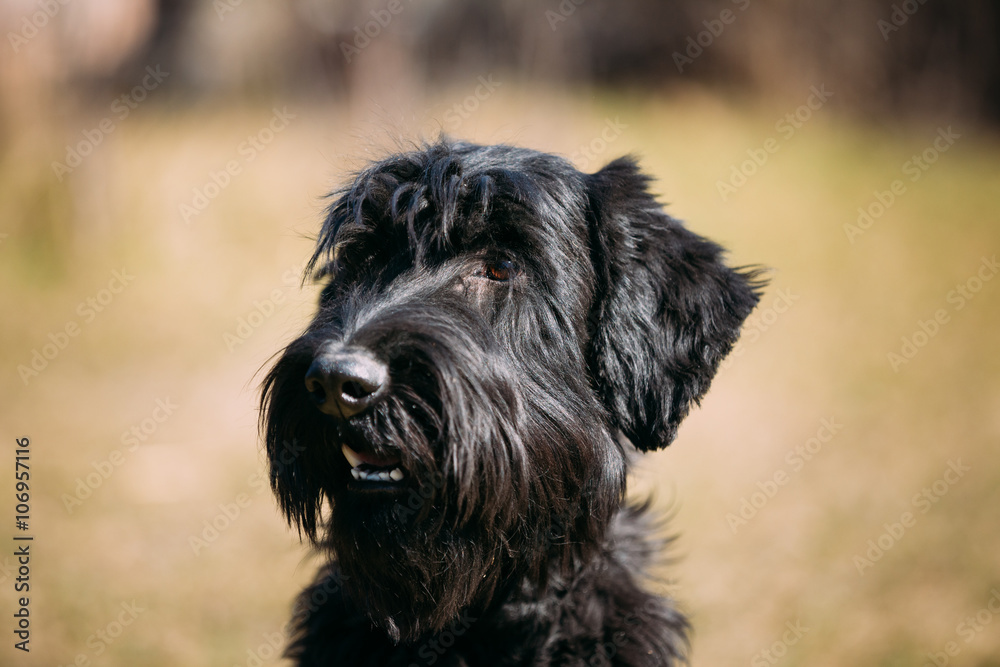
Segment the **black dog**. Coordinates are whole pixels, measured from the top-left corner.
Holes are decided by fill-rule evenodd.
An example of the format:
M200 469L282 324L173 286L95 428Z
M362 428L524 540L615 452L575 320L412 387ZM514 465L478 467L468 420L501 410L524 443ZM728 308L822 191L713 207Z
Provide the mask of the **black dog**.
M628 449L652 450L669 445L691 404L702 396L758 298L756 272L729 269L719 261L722 249L668 217L647 190L648 180L628 158L588 176L558 157L524 149L442 142L383 160L362 171L330 208L308 271L325 282L315 318L303 335L287 348L264 382L262 419L273 487L287 520L331 556L331 563L299 600L289 655L301 665L376 666L669 665L684 658L686 621L666 600L643 590L646 567L665 546L641 508L623 505Z

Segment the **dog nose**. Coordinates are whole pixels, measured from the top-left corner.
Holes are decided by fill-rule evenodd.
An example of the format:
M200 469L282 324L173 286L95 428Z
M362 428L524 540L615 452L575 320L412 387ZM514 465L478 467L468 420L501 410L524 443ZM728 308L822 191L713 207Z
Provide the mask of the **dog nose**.
M388 380L388 371L385 365L366 352L361 350L342 349L322 353L316 357L305 375L305 384L320 411L335 417L348 418L364 411L380 398Z

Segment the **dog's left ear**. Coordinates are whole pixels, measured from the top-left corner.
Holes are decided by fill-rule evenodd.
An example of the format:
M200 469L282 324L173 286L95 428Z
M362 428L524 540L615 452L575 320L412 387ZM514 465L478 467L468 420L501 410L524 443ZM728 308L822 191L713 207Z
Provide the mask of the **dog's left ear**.
M762 285L756 270L742 271L731 269L722 263L723 248L691 232L666 214L647 189L649 180L630 158L622 158L585 177L588 197L592 260L596 271L597 290L590 317L590 343L588 362L593 383L609 412L611 421L637 448L648 451L665 447L674 439L678 427L690 408L707 390L719 364L736 342L743 322L756 305Z

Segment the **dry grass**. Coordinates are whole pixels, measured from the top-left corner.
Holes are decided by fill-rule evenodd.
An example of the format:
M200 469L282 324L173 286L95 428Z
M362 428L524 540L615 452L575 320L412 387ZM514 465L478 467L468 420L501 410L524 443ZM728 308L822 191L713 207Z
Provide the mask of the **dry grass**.
M946 297L999 249L1000 148L994 138L956 126L963 136L863 235L850 244L841 226L900 174L901 164L934 141L933 125L887 134L818 112L725 203L715 184L768 137L787 108L753 110L697 93L659 99L547 92L507 84L456 129L441 119L469 91L455 90L369 117L355 108L288 103L297 118L187 225L177 208L229 160L243 161L237 147L272 116L269 106L173 110L151 106L130 117L61 185L48 166L87 123L47 138L48 149L37 149L38 127L13 142L0 164L0 281L5 324L0 330L0 435L9 452L16 435L33 438L32 654L27 662L4 641L0 664L70 664L79 654L103 665L242 665L286 620L291 597L315 568L279 517L259 477L263 468L255 431L257 372L306 319L315 293L285 279L304 259L323 204L319 196L390 139L376 129L387 124L403 137L440 127L480 141L509 141L570 155L616 117L627 126L598 159L639 152L674 214L733 249L733 261L775 267L757 330L667 451L648 457L636 473L636 489L654 489L661 504L676 501L680 562L669 569L674 591L695 621L694 665L745 664L782 637L787 620L810 628L777 665L917 665L953 640L962 650L954 665L998 665L1000 617L966 642L955 627L984 607L1000 581L997 489L1000 484L999 280L991 281L960 311ZM861 577L852 559L907 509L917 523ZM951 317L909 363L894 372L885 356L942 307ZM72 319L82 330L26 387L16 369ZM780 469L789 480L735 535L725 518ZM925 515L913 507L911 498L959 459L971 468ZM276 289L283 301L246 341L230 352L223 337ZM118 448L125 461L70 513L62 498ZM93 321L85 323L76 306L101 290L122 267L135 278ZM844 425L813 459L794 472L785 454L815 435L825 417ZM188 540L244 493L246 502L237 519L196 555ZM152 416L158 398L178 406L135 452L123 447L122 433ZM92 636L117 618L121 603L134 601L145 610L102 652ZM1 608L12 611L11 557L0 556ZM797 298L784 314L766 314L782 289ZM11 517L11 476L0 479L0 494Z

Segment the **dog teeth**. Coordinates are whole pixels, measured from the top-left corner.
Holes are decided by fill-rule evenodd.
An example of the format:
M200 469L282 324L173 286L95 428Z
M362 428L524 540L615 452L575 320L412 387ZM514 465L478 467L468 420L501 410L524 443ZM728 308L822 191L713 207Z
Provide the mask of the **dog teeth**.
M351 468L351 474L354 479L358 481L379 482L388 482L393 483L401 481L406 476L402 469L398 467L394 468L390 471L382 470L372 470L356 466Z

